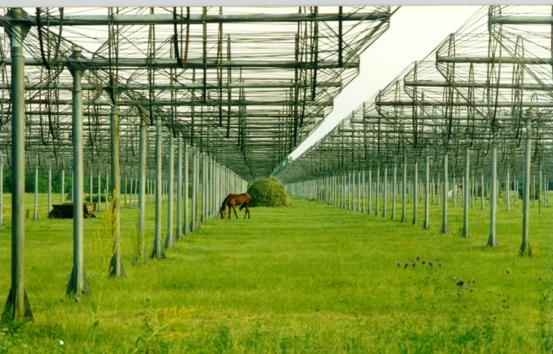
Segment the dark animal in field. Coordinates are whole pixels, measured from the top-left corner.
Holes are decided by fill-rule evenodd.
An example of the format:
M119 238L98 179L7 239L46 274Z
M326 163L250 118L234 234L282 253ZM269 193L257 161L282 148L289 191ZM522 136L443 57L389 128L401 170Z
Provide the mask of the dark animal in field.
M49 213L48 218L73 218L73 203L66 203L64 204L56 204L52 205L53 209ZM83 214L84 218L90 218L88 217L95 218L94 212L96 211L96 203L90 202L83 202Z
M220 209L220 216L222 220L225 216L225 212L228 205L229 212L228 218L231 219L231 211L230 213L231 207L234 212L236 218L238 218L237 213L235 207L240 204L240 210L245 209L244 219L247 215L250 219L250 211L248 206L252 198L248 193L243 193L241 194L229 194L224 200Z

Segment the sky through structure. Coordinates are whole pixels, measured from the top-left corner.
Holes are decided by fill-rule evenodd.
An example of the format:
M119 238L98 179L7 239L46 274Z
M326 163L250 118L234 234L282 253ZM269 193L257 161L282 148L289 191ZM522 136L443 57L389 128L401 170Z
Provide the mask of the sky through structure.
M317 128L290 155L294 160L320 139L363 102L374 96L401 72L405 68L414 61L422 59L450 34L460 28L481 6L403 6L392 16L390 27L387 32L361 55L360 74L335 98L333 110Z

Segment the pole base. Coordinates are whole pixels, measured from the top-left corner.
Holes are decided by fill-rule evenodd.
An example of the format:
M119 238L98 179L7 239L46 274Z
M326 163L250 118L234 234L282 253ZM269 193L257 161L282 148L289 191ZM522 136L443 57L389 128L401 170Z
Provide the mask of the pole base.
M110 261L109 272L110 277L124 278L126 277L126 273L123 265L121 261L119 269L117 269L117 264L116 260L118 254L114 253Z
M9 322L27 320L33 320L33 316L27 294L25 290L24 291L23 309L16 308L18 302L16 298L16 292L13 286L10 290L4 311L2 315L2 321Z
M83 284L82 289L77 289L77 273L75 268L73 268L68 283L66 291L67 296L68 295L73 295L77 296L81 294L85 294L86 295L90 294L90 290L86 274L87 273L83 271Z
M518 255L521 256L526 256L531 257L532 255L532 251L529 242L523 242L521 245Z

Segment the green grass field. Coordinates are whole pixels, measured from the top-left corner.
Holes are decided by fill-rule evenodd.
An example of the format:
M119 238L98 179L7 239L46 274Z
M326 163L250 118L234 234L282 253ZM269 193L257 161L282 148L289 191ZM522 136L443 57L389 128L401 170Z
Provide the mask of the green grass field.
M498 248L486 248L488 213L480 210L478 201L471 211L472 236L467 239L460 237L462 208L450 209L450 234L439 234L439 205L432 206L431 229L425 232L421 227L339 209L314 202L293 199L290 208L252 208L252 220L211 220L189 239L178 241L176 249L167 251L167 259L131 266L136 232L137 209L122 209L123 260L129 278L122 280L110 279L107 274L112 242L108 233L108 221L101 217L85 220L85 267L93 294L76 302L64 294L71 267L72 237L70 220L47 220L43 207L40 220L27 220L26 263L26 286L35 318L34 322L4 326L0 334L0 352L106 352L171 352L352 353L543 353L553 350L552 286L553 278L553 207L543 208L539 216L536 206L532 211L530 239L534 254L532 258L518 258L521 224L520 201L508 214L500 202L497 231ZM9 285L10 243L9 212L4 210L5 224L0 231L0 295L7 297ZM147 251L151 251L153 239L153 207L150 203L148 213ZM27 194L27 204L31 206L32 196Z

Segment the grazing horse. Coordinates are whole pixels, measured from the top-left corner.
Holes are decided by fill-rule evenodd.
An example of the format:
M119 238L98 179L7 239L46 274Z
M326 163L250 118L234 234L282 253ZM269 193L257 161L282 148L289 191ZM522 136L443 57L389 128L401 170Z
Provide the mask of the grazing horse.
M244 219L247 215L250 219L250 213L248 205L251 200L251 196L247 193L240 194L229 194L224 200L220 209L220 216L222 220L225 216L225 212L227 205L229 209L229 213L228 217L230 220L231 216L230 209L232 208L237 219L238 218L235 206L240 205L240 210L245 209Z

